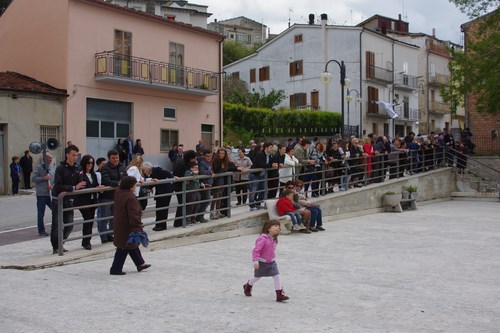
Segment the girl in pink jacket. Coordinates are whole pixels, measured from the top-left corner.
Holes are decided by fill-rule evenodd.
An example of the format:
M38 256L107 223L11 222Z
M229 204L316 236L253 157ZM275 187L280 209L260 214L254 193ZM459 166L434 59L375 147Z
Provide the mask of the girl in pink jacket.
M275 220L265 221L262 230L262 232L257 239L252 253L252 257L254 265L254 276L243 286L244 292L246 296L252 296L251 292L254 284L262 277L270 276L273 277L276 294L276 301L281 302L289 299L289 297L284 294L277 265L275 261L275 252L278 242L277 236L280 234L280 222Z

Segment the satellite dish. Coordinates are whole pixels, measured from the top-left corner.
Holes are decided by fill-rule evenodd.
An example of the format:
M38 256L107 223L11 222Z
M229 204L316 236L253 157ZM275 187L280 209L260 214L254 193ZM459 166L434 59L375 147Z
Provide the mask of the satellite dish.
M58 148L59 147L59 143L57 139L53 138L49 138L47 141L46 145L49 150L54 150Z
M41 143L35 141L31 143L30 143L29 147L29 151L34 154L38 154L42 152L43 148Z

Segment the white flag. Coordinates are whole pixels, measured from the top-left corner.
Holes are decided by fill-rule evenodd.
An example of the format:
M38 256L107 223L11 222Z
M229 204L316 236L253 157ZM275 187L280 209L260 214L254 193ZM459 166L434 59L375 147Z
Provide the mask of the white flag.
M391 119L394 119L399 118L399 115L393 110L394 104L385 102L383 101L375 101L378 105L382 105L387 113Z

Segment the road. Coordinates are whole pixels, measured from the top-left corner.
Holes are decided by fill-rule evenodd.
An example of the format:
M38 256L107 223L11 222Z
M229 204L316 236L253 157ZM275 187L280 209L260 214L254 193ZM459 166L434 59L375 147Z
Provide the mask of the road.
M32 194L15 196L0 196L0 210L2 213L0 221L0 246L12 244L36 239L40 238L37 229L37 219L36 196ZM51 223L51 212L47 207L44 220L46 231L50 233ZM143 216L144 219L149 218L154 216L154 212L146 211ZM82 219L79 212L75 210L75 221L81 221ZM148 207L154 207L154 201L149 199ZM73 231L81 231L81 225L76 225ZM175 203L175 198L171 201Z

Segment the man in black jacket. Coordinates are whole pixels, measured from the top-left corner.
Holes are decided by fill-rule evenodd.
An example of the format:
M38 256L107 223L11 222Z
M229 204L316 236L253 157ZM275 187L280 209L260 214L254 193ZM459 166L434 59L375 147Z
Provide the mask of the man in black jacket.
M81 178L79 166L76 162L77 161L79 149L75 145L71 145L66 148L65 153L66 158L56 169L54 179L54 183L52 191L52 222L50 238L54 254L58 253L58 197L61 192L71 192L85 188L85 183ZM65 224L72 223L74 219L74 210L63 212L63 223ZM68 196L64 198L63 208L67 208L71 207L75 196ZM67 239L73 228L73 226L65 226L63 230L63 239Z
M174 188L173 183L164 183L153 186L155 187L156 217L155 222L157 222L152 231L161 231L167 229L168 209L169 204L170 206L171 196ZM170 171L165 170L160 167L155 167L149 162L144 162L143 165L142 170L145 177L150 178L157 180L163 180L175 177Z
M126 167L120 163L119 154L117 150L110 150L107 155L108 157L108 162L101 168L101 185L114 187L118 187L121 178L127 176ZM98 229L102 244L113 241L112 233L102 234L113 230L112 222L113 210L114 190L104 191L100 196L99 201L101 203L105 202L110 204L101 206L101 218L109 217L108 219L104 219L97 222Z
M250 210L253 211L262 208L261 204L265 198L266 173L265 169L261 171L253 172L249 173L249 181L250 179L249 188L249 202ZM278 165L273 159L273 144L270 142L266 142L263 147L264 151L256 151L254 158L254 162L251 169L262 169L271 168L277 169Z
M31 174L33 171L33 159L30 154L30 150L26 150L23 157L21 157L19 164L21 166L23 175L24 184L24 188L27 189L31 189L30 178L31 178Z
M197 157L197 153L193 150L187 150L183 155L182 159L176 162L173 172L174 176L180 177L184 177L186 171L190 162L196 162ZM174 190L175 190L178 203L174 224L174 227L183 227L182 215L183 217L183 208L182 203L183 205L182 186L183 182L175 182L174 185Z

